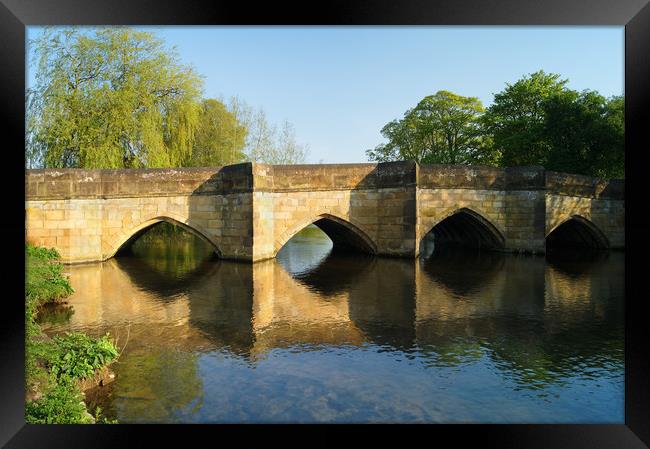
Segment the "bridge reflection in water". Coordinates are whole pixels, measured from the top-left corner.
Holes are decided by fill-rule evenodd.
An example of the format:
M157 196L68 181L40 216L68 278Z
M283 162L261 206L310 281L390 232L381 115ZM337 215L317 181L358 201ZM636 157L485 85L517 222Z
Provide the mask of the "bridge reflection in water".
M116 369L117 379L105 408L122 422L283 422L287 421L478 422L623 422L623 255L603 252L599 260L518 256L482 252L436 251L430 258L417 261L331 253L331 242L309 228L283 247L277 259L253 264L211 260L191 245L182 248L191 258L154 257L150 248L144 257L119 257L102 263L67 267L76 292L69 300L75 311L66 324L44 324L47 334L79 329L97 336L109 330L125 348Z

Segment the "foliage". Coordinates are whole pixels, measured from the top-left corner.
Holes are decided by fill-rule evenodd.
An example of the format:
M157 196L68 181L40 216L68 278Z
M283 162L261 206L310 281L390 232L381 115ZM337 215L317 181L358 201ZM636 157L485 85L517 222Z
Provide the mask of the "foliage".
M33 424L50 424L54 423L63 424L88 424L93 423L93 418L88 414L80 391L74 385L64 382L53 387L40 399L33 401L27 402L25 407L26 421Z
M60 255L55 248L51 248L39 247L28 244L26 244L26 252L28 256L32 256L40 259L53 261L59 259Z
M493 164L495 159L489 139L483 137L478 119L484 108L477 98L460 96L447 91L439 91L434 95L430 95L421 100L416 107L407 111L402 120L393 120L383 127L381 133L389 142L366 151L369 159L381 162L395 160L414 160L420 163L460 164L475 163Z
M80 379L92 376L95 370L113 361L118 355L117 349L111 340L109 335L94 339L83 333L74 332L61 336L55 336L47 354L46 365L50 372L58 379L69 377L73 379Z
M502 151L502 166L529 165L540 165L551 170L611 178L624 176L624 101L621 96L608 99L593 91L577 92L566 87L567 80L561 80L559 75L539 71L523 78L495 95L494 103L487 110L482 119L486 131L492 135L496 147Z
M604 178L624 178L624 102L622 97L614 97L609 100L593 91L580 92L570 91L563 95L552 96L544 102L544 136L550 147L548 154L543 162L547 169L564 172L581 173Z
M238 121L248 130L244 151L246 160L260 163L271 164L297 164L304 163L308 152L308 146L304 144L299 144L296 139L294 126L286 120L279 126L268 122L265 111L261 108L256 111L237 97L232 97L230 101L229 109L236 116Z
M239 122L237 116L228 110L223 103L215 99L207 99L202 101L198 124L195 136L195 141L189 166L220 166L240 162L246 158L243 152L248 131L246 127Z
M87 413L81 392L75 381L92 376L96 370L113 361L118 355L117 350L108 335L95 339L81 333L71 333L64 336L54 337L53 341L29 341L26 347L28 355L26 375L28 384L37 382L44 393L43 397L26 403L26 420L30 423L93 423L93 417Z
M91 423L95 420L87 412L81 392L75 381L92 375L95 370L113 361L118 355L116 348L108 335L95 339L81 333L74 333L56 337L52 340L45 340L35 319L39 307L59 301L73 291L68 279L63 276L58 251L26 244L26 361L26 383L29 389L43 392L42 398L26 402L26 420L30 423Z
M543 71L538 71L517 81L513 85L507 84L503 91L495 94L493 104L487 108L482 120L486 132L492 136L494 144L502 153L501 166L534 165L544 165L544 156L550 149L550 145L544 137L544 124L545 118L543 102L551 96L564 94L567 80L561 80L558 74L547 74Z
M50 29L30 44L34 46L37 55L35 87L27 94L27 155L31 166L99 168L164 167L182 166L191 157L194 135L200 115L199 98L203 81L191 68L180 65L175 51L164 47L163 42L151 33L136 31L127 27L97 28L93 33L77 28L58 30Z
M369 159L381 162L397 160L414 160L420 163L471 164L504 166L539 165L549 170L581 174L604 178L624 178L624 98L617 96L608 99L593 91L578 92L565 87L568 81L555 74L548 74L541 70L523 77L494 96L494 102L485 110L476 98L462 97L446 91L440 91L434 95L426 97L414 108L407 111L402 119L391 121L380 130L388 142L366 151Z
M39 307L47 303L57 302L73 292L72 287L62 273L63 266L58 262L59 254L55 249L49 249L26 244L25 249L26 253L25 326L26 331L25 336L26 377L36 383L43 384L48 384L47 375L38 367L37 360L45 343L34 341L34 338L40 336L41 332L39 325L35 321Z
M103 27L91 30L78 28L50 29L29 44L35 48L36 83L33 88L27 91L26 151L29 167L129 168L154 167L212 166L231 164L247 160L266 163L299 163L304 161L308 147L296 142L294 128L286 121L280 126L269 124L262 109L255 113L243 102L233 98L229 108L217 99L201 99L203 80L191 67L182 65L175 49L165 47L164 42L153 34L126 27Z
M49 249L26 244L26 309L27 331L28 336L37 333L34 321L38 307L47 302L56 302L71 294L73 290L68 280L62 273L63 267L58 261L59 255L55 249Z

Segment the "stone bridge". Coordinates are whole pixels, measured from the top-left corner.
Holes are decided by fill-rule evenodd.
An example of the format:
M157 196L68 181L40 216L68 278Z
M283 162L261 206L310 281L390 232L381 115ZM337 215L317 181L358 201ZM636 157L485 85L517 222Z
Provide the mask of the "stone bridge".
M157 222L166 221L183 226L211 244L220 258L254 261L272 258L295 233L313 223L323 230L340 250L350 249L385 256L418 257L425 241L433 240L436 245L460 245L514 252L544 253L548 246L582 246L617 249L624 249L624 182L547 171L540 167L497 168L468 166L420 165L409 161L374 164L267 165L248 163L209 168L109 170L61 169L26 170L26 241L38 245L57 248L66 263L90 262L109 259Z

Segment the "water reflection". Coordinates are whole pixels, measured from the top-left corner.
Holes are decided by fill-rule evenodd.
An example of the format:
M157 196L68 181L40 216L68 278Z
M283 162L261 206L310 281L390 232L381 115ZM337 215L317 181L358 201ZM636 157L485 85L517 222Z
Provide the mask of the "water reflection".
M420 259L421 269L439 285L448 289L449 293L461 298L473 294L480 293L492 280L497 274L503 272L503 268L506 258L503 253L474 250L456 250L443 247L435 253L435 257L430 256Z
M553 259L486 253L434 252L430 258L417 261L331 254L331 242L310 228L288 244L274 260L251 265L210 259L199 248L190 262L178 256L188 241L167 240L170 261L162 250L69 269L75 293L69 300L75 311L66 321L43 325L49 334L77 328L96 335L110 331L125 349L115 369L117 377L108 410L122 422L533 422L623 422L623 255L614 253L599 260Z

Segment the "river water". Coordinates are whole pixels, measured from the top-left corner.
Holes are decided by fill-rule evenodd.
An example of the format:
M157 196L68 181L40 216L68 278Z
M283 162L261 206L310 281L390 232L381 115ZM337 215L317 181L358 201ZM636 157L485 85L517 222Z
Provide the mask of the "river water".
M315 227L308 227L291 240L274 260L251 264L215 260L201 240L186 236L178 239L152 233L135 242L130 253L101 263L66 267L75 292L68 300L73 312L45 315L42 327L50 335L75 330L98 336L110 332L123 352L113 367L116 377L102 403L105 414L123 423L334 422L529 423L624 423L624 256L620 253L562 253L545 257L445 250L415 261L332 253L331 241Z

